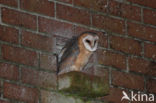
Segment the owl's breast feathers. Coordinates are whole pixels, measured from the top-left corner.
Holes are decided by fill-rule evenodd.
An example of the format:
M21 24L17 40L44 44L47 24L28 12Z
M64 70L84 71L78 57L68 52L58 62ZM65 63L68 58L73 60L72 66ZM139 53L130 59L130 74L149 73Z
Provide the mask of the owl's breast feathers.
M85 34L83 35L78 38L78 41L79 53L74 64L75 66L75 70L77 71L81 71L87 63L89 60L89 59L92 54L92 52L87 50L84 45L82 41L83 38L87 35L89 34Z

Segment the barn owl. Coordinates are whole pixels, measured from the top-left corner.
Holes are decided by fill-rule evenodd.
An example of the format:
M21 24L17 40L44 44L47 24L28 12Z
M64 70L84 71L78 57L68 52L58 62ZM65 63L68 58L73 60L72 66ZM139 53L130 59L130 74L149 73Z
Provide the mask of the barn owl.
M70 41L69 40L63 48L58 56L58 62L59 74L61 74L72 71L80 71L85 67L94 51L96 51L98 45L98 41L99 37L95 34L97 33L89 32L85 32L76 37L73 37Z

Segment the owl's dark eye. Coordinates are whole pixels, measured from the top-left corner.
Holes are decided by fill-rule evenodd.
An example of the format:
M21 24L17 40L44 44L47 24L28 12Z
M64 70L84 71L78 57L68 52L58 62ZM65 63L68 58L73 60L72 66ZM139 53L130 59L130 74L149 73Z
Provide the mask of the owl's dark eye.
M97 41L95 39L94 44L95 45Z
M89 44L91 44L91 41L87 39L86 42Z

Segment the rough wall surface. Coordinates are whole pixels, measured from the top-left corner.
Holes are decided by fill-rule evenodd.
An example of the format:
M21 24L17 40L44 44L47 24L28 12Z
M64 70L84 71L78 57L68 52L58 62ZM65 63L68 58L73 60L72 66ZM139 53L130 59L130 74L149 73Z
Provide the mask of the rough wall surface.
M55 59L54 54L58 52L64 44L66 40L84 31L92 31L97 32L100 37L100 41L99 48L97 52L99 66L96 71L96 75L103 75L108 76L110 88L110 93L108 96L86 103L102 103L103 100L114 103L121 103L122 92L123 90L129 92L132 90L136 91L140 91L144 93L156 93L156 19L156 0L0 0L0 95L0 103L82 103L84 102L74 97L66 97L58 93L57 92L57 83Z

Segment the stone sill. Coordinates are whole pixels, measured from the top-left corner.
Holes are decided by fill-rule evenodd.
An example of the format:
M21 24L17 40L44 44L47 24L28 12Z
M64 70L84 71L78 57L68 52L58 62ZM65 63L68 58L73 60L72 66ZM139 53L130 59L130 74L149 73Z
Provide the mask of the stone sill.
M108 95L109 91L109 85L108 80L107 80L103 77L96 76L88 74L81 72L77 72L73 71L71 72L67 72L69 73L62 74L58 76L58 87L59 91L63 92L67 92L72 94L75 95L84 97L93 98L98 97L102 97Z

